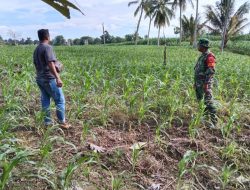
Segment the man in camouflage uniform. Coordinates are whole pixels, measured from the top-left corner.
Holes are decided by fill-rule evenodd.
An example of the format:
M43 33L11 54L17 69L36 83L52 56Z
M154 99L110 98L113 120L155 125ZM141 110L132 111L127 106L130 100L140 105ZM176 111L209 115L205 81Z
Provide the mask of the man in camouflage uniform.
M214 126L215 126L217 122L216 109L214 105L212 93L212 89L213 77L215 73L215 65L216 61L215 60L215 56L209 50L209 40L205 39L200 39L198 43L198 50L202 53L199 58L194 69L195 71L194 81L195 83L194 85L196 93L197 100L200 101L204 99L206 108L205 109L205 115L210 116L211 121L213 125Z

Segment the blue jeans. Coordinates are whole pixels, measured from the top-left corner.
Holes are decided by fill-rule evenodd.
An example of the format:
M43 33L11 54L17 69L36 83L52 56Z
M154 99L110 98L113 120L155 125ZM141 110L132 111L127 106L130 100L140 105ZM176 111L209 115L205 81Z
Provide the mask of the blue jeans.
M53 124L52 123L52 121L50 111L50 103L51 97L54 101L56 106L56 113L58 120L59 123L65 123L65 100L62 88L57 87L55 78L48 81L43 79L37 79L37 83L40 89L41 93L41 99L42 109L45 115L44 116L44 121L45 125Z

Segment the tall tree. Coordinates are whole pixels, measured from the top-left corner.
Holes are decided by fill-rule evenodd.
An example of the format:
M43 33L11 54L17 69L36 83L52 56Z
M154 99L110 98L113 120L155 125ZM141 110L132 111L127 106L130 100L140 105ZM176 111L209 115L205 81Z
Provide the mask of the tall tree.
M156 0L154 1L153 2L153 6L154 12L153 16L154 20L154 24L158 29L158 47L160 44L160 30L161 28L166 26L166 23L169 27L170 23L170 19L174 16L174 13L172 9L168 6L173 4L169 3L169 0Z
M125 41L133 41L134 35L132 34L126 34L125 37Z
M214 33L221 34L222 36L222 48L225 48L227 43L230 38L231 37L236 35L243 31L243 29L247 27L250 23L249 23L247 18L245 17L248 12L249 14L250 7L250 3L248 2L243 3L235 12L235 0L222 0L216 2L216 6L208 5L206 7L206 17L210 22L212 26L210 26L206 25L206 26L210 31Z
M100 36L101 39L103 43L104 41L104 37L105 39L105 43L111 43L113 36L110 35L108 31L104 31L104 34Z
M182 19L183 27L183 35L185 38L189 38L190 40L190 45L193 45L195 39L194 38L194 34L196 30L196 34L200 34L202 30L205 26L207 22L206 20L204 23L200 23L200 17L197 18L197 29L195 25L196 25L196 19L191 14L190 18L188 18L184 15Z
M144 9L145 13L145 18L149 17L149 25L147 37L147 45L149 45L149 40L151 25L153 18L154 9L153 4L154 2L151 0L147 0L145 3Z
M197 31L198 23L199 9L199 0L196 0L196 9L195 24L194 36L193 39L194 37L193 46L195 48L197 48Z
M179 7L180 13L180 44L182 40L182 11L185 11L187 4L187 0L174 0L173 3L173 9L177 9L175 8ZM192 6L193 8L193 4L192 0L188 0Z
M138 4L138 5L134 13L135 18L138 14L139 12L140 14L139 19L138 21L136 30L135 35L135 45L137 45L138 39L139 34L138 33L140 25L141 20L145 6L145 4L146 0L135 0L137 1L132 1L128 3L128 6L135 5L133 4Z
M223 52L224 47L225 43L226 32L229 19L229 12L230 8L232 5L232 0L227 0L221 3L225 4L222 6L225 7L224 13L225 19L223 29L222 35L221 46L221 51Z
M26 42L24 43L29 45L34 43L29 36L25 41Z
M102 27L103 35L103 43L105 46L106 41L105 40L105 32L104 23L102 23Z
M55 37L53 41L53 45L57 46L64 45L66 44L66 40L65 39L62 35L59 35Z

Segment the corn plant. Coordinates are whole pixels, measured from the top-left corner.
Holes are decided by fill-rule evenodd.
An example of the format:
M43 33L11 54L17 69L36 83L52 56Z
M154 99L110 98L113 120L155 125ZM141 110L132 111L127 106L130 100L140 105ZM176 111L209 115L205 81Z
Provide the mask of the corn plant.
M237 146L238 146L236 142L232 141L234 142L230 142L227 146L223 148L222 152L222 156L225 158L230 158L234 156L237 150Z
M138 163L139 157L141 154L142 152L143 151L137 148L133 148L132 151L131 159L132 169L133 173L135 170L136 164Z
M102 164L101 163L101 167L105 170L108 171L109 175L110 173L111 179L111 189L114 190L118 190L122 189L124 184L123 183L122 176L124 172L123 172L116 177L115 177L108 167L106 165Z
M178 168L179 172L178 176L180 180L186 173L191 172L192 174L195 165L195 161L196 159L199 154L199 153L189 150L184 154L184 155L180 162L178 164ZM190 163L192 164L191 168L188 168L188 164Z
M82 130L81 141L84 142L87 137L88 133L89 135L90 129L89 123L82 123Z
M203 103L204 102L200 102L199 106L199 110L195 117L194 117L189 125L188 129L189 135L192 139L194 139L198 133L198 129L197 128L201 121L202 117L204 114L205 107Z
M59 136L52 136L51 134L57 127L57 125L46 130L46 133L45 131L44 136L40 146L40 148L39 150L42 161L46 160L46 159L50 158L50 155L56 151L59 151L55 149L53 149L53 145L56 143L62 143L66 144L70 146L72 146L72 148L76 150L76 149L75 145L65 140L63 137Z
M14 148L8 147L8 148L6 151L7 146L2 146L0 149L5 149L5 152L0 155L0 165L2 169L2 171L0 177L0 189L3 190L5 190L4 189L11 177L12 170L18 166L18 165L27 161L27 159L31 154L31 153L25 150L19 150ZM7 157L11 152L17 154L11 159L9 161Z
M233 129L234 125L234 120L235 122L236 115L231 115L233 116L230 116L227 123L221 128L222 134L224 138L228 137Z
M123 186L123 181L121 177L114 177L116 178L112 178L112 180L111 184L112 190L120 190Z
M232 177L237 171L237 169L232 168L235 166L233 166L234 164L229 165L225 164L223 167L221 172L220 175L219 179L220 179L222 186L222 188L223 190L226 189L227 186L230 181L230 180Z
M93 157L90 157L86 156L82 157L76 156L76 158L74 158L62 172L61 175L60 180L60 184L63 189L67 190L70 186L72 177L75 171L82 165L88 166L88 164L91 164L96 163L96 162Z

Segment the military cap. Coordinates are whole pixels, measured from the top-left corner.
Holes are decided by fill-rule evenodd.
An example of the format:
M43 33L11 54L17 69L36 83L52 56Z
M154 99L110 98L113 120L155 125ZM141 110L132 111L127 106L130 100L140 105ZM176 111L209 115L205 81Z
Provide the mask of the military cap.
M208 39L204 38L203 38L198 41L198 45L208 48L210 48L210 43Z

